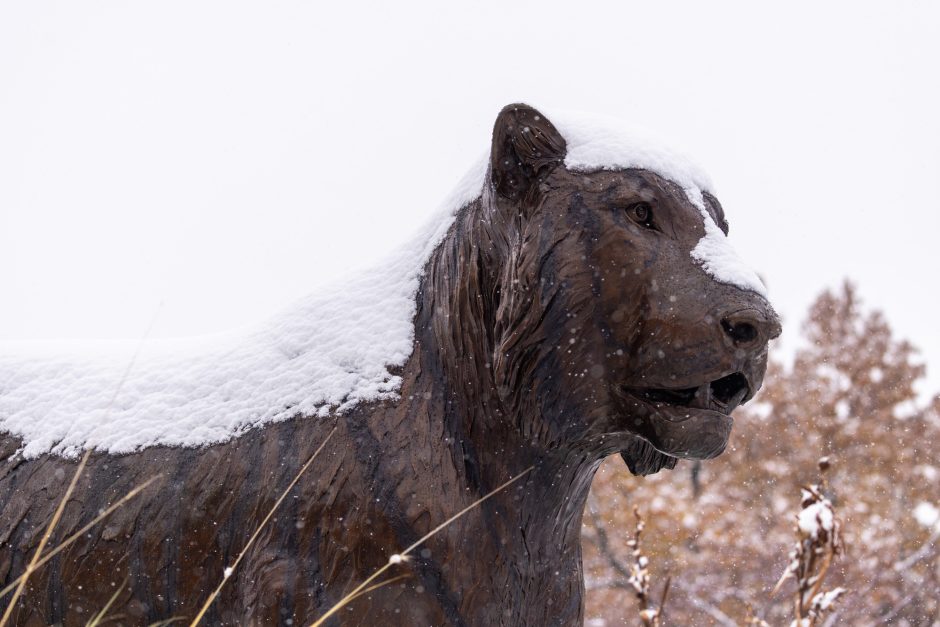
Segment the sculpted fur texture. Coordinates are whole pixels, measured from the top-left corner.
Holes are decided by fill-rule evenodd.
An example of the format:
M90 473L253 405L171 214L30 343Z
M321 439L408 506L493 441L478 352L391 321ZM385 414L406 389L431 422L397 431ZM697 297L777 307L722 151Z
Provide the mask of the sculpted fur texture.
M643 168L579 170L565 167L566 139L546 116L525 105L509 105L496 119L488 172L481 196L463 209L427 262L416 298L413 354L393 373L402 379L398 398L360 404L342 416L298 416L249 431L226 442L195 448L152 446L128 455L93 454L55 533L63 539L138 484L159 474L158 480L34 574L13 613L16 625L83 624L108 602L121 580L129 581L110 611L130 625L194 615L280 493L333 428L337 431L232 575L206 617L208 624L307 624L421 535L530 466L531 472L442 531L389 572L406 578L357 598L329 623L348 625L577 625L583 621L580 531L583 508L595 470L605 457L619 453L636 475L673 467L678 458L707 459L722 453L732 427L731 411L758 392L766 365L767 343L781 331L774 310L756 289L717 279L691 253L706 235L709 219L726 233L727 223L718 200L706 192L698 197L670 179ZM47 454L26 460L20 438L0 432L0 588L22 573L71 476L76 462Z

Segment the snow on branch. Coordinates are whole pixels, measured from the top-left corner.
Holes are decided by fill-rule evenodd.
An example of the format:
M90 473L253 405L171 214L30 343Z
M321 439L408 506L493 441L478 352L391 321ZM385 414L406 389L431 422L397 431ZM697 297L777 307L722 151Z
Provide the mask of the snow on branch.
M842 554L844 550L841 523L836 516L832 502L825 495L826 490L825 471L830 467L830 460L825 456L818 462L821 478L820 483L802 487L801 509L797 516L796 534L798 539L789 556L789 563L774 589L775 594L787 580L793 577L798 585L794 597L794 618L789 627L815 627L819 619L832 608L838 599L848 591L840 586L828 591L822 590L823 581L834 558Z

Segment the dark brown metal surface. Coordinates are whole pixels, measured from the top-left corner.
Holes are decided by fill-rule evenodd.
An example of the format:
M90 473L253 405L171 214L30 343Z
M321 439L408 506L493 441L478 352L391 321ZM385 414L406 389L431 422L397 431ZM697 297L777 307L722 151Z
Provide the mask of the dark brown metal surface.
M711 279L689 255L703 234L702 216L677 186L646 170L570 173L562 164L566 143L544 116L521 104L505 108L494 125L490 180L482 199L465 208L429 261L417 298L415 351L399 374L403 377L400 401L366 404L339 418L302 417L258 429L224 444L198 449L155 447L127 456L94 455L59 525L53 545L140 482L160 473L162 478L34 575L14 615L16 625L82 624L103 607L125 577L130 582L110 613L126 624L143 624L176 616L192 617L283 489L335 424L337 432L242 562L207 615L208 624L307 624L395 554L456 512L531 465L531 474L451 525L391 572L411 577L364 596L339 613L332 625L569 625L582 623L581 515L594 472L604 457L620 452L636 474L673 466L677 457L709 458L723 451L731 426L730 410L758 390L765 370L767 341L780 332L776 314L761 296ZM0 433L0 587L21 574L74 469L74 462L49 456L25 462L16 455L17 440ZM705 196L718 225L726 225L719 202Z

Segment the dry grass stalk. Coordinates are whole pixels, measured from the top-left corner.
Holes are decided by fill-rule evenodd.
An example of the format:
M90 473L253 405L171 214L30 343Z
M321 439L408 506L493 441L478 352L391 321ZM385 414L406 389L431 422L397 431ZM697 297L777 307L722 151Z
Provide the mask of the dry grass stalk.
M374 589L391 582L390 580L369 588L370 584L392 566L406 562L413 550L435 535L474 508L528 474L534 468L530 466L515 477L508 480L490 492L455 514L423 536L400 553L391 555L388 562L376 571L354 589L335 604L322 616L312 623L311 627L320 627L326 620L353 600L370 589Z
M23 574L18 580L19 582L0 621L0 627L4 627L9 621L17 602L25 587L29 577L39 566L40 557L45 547L60 519L66 504L70 498L86 465L91 453L90 448L82 457L69 484L54 513L32 557Z
M794 599L794 618L790 627L815 627L820 619L847 590L840 587L827 591L822 590L823 582L834 558L841 554L844 549L841 531L841 522L835 515L833 505L824 495L827 486L824 473L830 466L830 460L825 457L819 460L821 483L802 487L801 510L798 514L796 532L798 540L790 554L790 562L774 589L775 594L787 579L794 578L797 584Z
M101 623L109 610L123 590L129 580L126 577L119 587L115 591L103 608L96 614L92 618L86 625L86 627L98 627Z
M52 550L44 554L35 564L33 571L39 568L69 546L96 525L128 501L133 498L152 483L163 476L158 475L149 479L129 492L119 500L101 512L89 522L71 535ZM28 577L26 572L0 591L1 599Z
M410 578L412 575L409 573L406 574L395 576L376 584L372 585L356 594L356 596L349 600L354 600L354 599L391 584L400 581Z
M222 579L207 599L194 619L190 622L190 627L195 627L202 619L206 612L218 595L224 585L274 513L299 480L316 458L336 431L335 426L316 450L302 467L274 504L255 530L244 547L231 565L224 569Z
M5 627L11 616L14 608L31 574L67 544L62 544L55 550L41 559L42 553L60 519L66 505L72 494L93 450L89 448L81 458L69 485L50 521L43 536L23 574L0 592L1 599L13 585L17 587L3 615L0 619L0 627ZM136 349L122 375L106 408L106 415L110 414L111 409L138 357L144 341L149 335L152 329L159 311L159 306L154 314L146 331L139 341ZM126 502L127 496L119 502ZM81 532L73 537L78 537L85 529Z
M651 600L650 591L649 559L642 553L641 542L641 537L645 528L645 524L637 506L634 509L635 522L634 537L626 544L631 550L633 560L629 567L630 575L627 582L632 588L639 602L639 616L641 623L644 627L661 627L664 614L664 608L672 578L666 579L658 604L654 604Z

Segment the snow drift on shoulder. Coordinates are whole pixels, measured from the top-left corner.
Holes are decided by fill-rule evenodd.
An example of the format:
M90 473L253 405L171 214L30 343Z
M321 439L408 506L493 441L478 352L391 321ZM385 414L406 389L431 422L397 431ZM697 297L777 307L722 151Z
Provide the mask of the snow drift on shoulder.
M94 350L49 356L38 343L0 344L0 430L22 439L25 458L50 453L72 457L88 447L119 455L155 445L198 446L222 442L261 425L294 417L342 413L360 402L396 397L401 381L388 368L404 365L413 350L415 298L425 264L452 224L457 211L481 196L488 162L483 158L464 178L431 221L410 242L373 271L310 296L259 327L197 340L144 342L132 366L135 345L95 346ZM569 144L565 165L572 170L643 168L677 182L704 214L706 234L693 256L716 279L759 291L760 281L733 256L702 205L702 192L711 189L706 175L686 158L643 135L623 129L619 122L560 112L550 118Z

